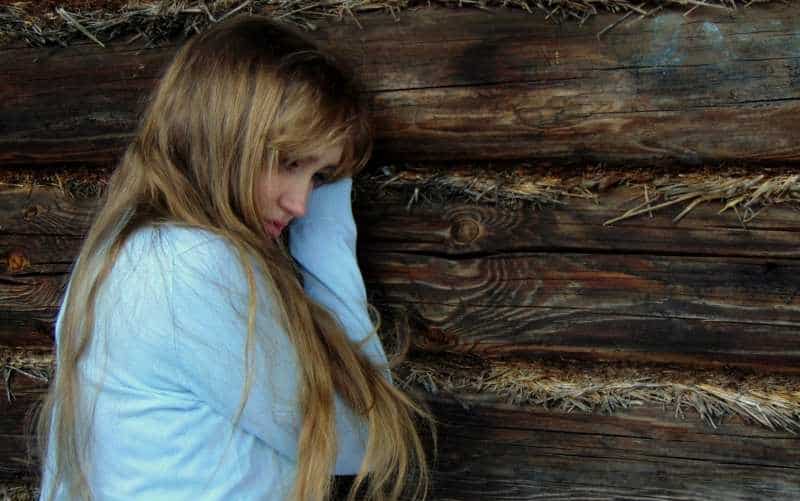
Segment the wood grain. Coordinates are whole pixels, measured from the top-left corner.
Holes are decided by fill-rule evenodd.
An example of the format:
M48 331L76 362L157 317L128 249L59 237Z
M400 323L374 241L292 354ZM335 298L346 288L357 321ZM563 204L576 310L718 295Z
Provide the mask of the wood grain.
M512 409L492 403L475 403L467 410L454 400L444 397L432 397L434 413L442 419L439 457L435 477L435 499L452 500L490 499L516 500L527 499L609 500L616 499L695 500L795 499L800 493L800 457L796 453L799 437L770 432L755 432L732 422L713 431L693 422L670 419L654 408L642 408L620 415L606 416ZM470 402L470 396L459 395L459 400Z
M632 192L626 188L605 192L598 202L575 200L568 208L517 210L460 204L443 207L420 206L406 212L403 200L362 199L356 210L360 232L360 259L373 301L385 307L404 307L417 319L419 332L436 332L436 342L456 350L476 350L486 355L517 354L673 362L713 365L746 365L787 371L799 366L797 329L800 318L800 288L792 278L798 274L798 222L795 210L772 206L744 228L731 213L719 215L713 207L700 206L676 225L669 211L608 226L602 224ZM9 232L0 231L0 344L22 345L47 341L69 270L96 207L96 200L71 198L56 188L0 189L0 225Z
M794 281L799 265L795 260L772 260L768 262L738 258L719 259L694 257L552 253L526 253L462 259L448 259L422 255L394 253L373 253L363 261L362 268L374 302L407 310L422 333L429 329L430 342L450 349L497 356L511 354L569 356L606 359L627 359L704 364L740 364L787 371L797 370L800 341L797 336L800 321L800 289Z
M419 204L406 210L408 200L376 193L356 201L354 212L359 229L359 244L364 251L396 251L458 256L521 251L648 253L660 255L680 255L732 257L800 258L800 221L797 209L781 205L768 206L753 220L744 225L732 210L719 214L719 204L700 204L677 223L671 220L681 211L682 205L655 212L652 218L644 215L607 226L603 223L622 214L630 205L627 201L640 193L637 188L619 187L600 194L595 200L571 199L566 206L515 210L483 205L452 202L431 205ZM77 240L85 235L98 207L98 199L73 198L52 187L19 188L0 188L0 235L4 235L0 248L0 257L15 247L23 249L34 246L51 254L61 248L66 255L77 251ZM63 236L57 246L52 240L33 242L40 238L50 239ZM26 251L35 260L36 251Z
M647 406L612 415L572 413L568 414L529 408L516 408L494 401L486 395L442 395L425 396L438 421L439 451L433 469L433 499L462 500L485 499L585 499L724 500L762 499L766 496L781 500L795 499L800 493L800 436L756 428L731 420L713 429L693 419L681 420L670 417L657 407ZM44 392L45 384L19 376L14 382L15 401L0 401L1 456L9 459L0 466L0 482L30 480L36 470L35 463L28 465L25 450L27 435L24 429L25 416ZM427 449L432 456L432 443L428 440ZM0 381L0 391L6 392Z
M425 9L395 17L378 13L359 16L359 25L328 21L310 36L333 48L364 82L376 131L376 156L393 160L544 158L564 163L599 161L620 164L695 163L724 161L793 162L800 161L800 37L800 6L771 4L732 14L711 9L687 17L678 12L662 12L641 22L620 25L598 39L598 33L618 18L613 15L598 15L583 23L556 24L543 18L507 10L451 10ZM175 46L150 47L113 44L103 50L89 43L64 49L8 49L0 51L0 61L6 76L0 84L0 161L6 165L75 162L107 163L116 159L131 138L146 97L159 79L160 69L174 53Z
M402 198L392 193L372 193L356 201L355 214L359 229L359 245L365 253L380 251L408 252L449 256L470 255L477 256L510 252L555 252L626 253L668 255L716 256L723 260L729 257L800 258L800 214L796 209L781 205L768 206L749 222L743 223L732 209L719 214L722 203L699 204L678 222L672 220L684 209L681 204L661 210L608 225L603 223L623 214L632 205L629 200L641 194L642 188L618 187L601 193L594 199L573 198L557 207L508 209L499 206L451 201L416 204L407 209L409 197Z

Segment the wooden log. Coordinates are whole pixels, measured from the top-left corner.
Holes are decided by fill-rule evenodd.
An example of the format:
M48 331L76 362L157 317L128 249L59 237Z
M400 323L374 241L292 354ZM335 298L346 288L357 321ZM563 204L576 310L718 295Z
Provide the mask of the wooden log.
M488 356L529 355L565 356L607 360L613 359L685 363L714 366L729 364L792 371L799 369L800 290L793 278L800 270L794 260L764 262L737 258L722 260L711 258L573 254L526 254L500 255L477 259L446 259L423 255L392 253L374 253L361 264L374 303L407 310L422 332L428 329L429 342L444 349L473 352Z
M87 232L98 206L98 198L74 198L57 188L40 186L32 187L0 187L0 230L7 240L16 239L17 244L24 247L34 235L84 237Z
M432 398L433 410L442 422L438 463L435 475L435 499L458 500L485 499L550 499L583 500L641 499L664 500L687 499L720 500L771 499L790 500L800 497L800 457L796 453L800 440L797 436L772 432L757 432L733 423L711 430L695 423L669 419L653 408L640 408L624 414L610 416L552 413L543 411L514 409L491 403L475 404L467 410L451 398ZM469 397L459 395L459 400L470 402Z
M55 321L68 276L64 273L50 275L35 275L19 277L4 277L0 274L0 345L11 346L48 346L52 344L52 334Z
M21 375L15 374L11 376L13 395L9 400L6 383L10 380L4 378L0 383L0 455L3 459L0 463L0 482L23 482L32 480L38 474L37 457L29 452L33 452L30 439L32 432L33 415L40 403L47 389L47 384L41 381Z
M619 187L602 193L594 199L569 199L564 206L536 209L532 208L515 210L483 204L452 202L438 204L418 203L407 209L409 199L392 194L370 194L356 201L355 213L359 228L359 245L365 253L383 251L453 256L468 255L478 256L511 252L569 252L708 256L727 257L751 257L764 259L800 257L800 249L797 245L800 222L797 210L779 205L764 208L757 217L743 224L732 209L720 215L721 204L700 204L677 223L672 220L683 210L683 205L676 206L608 225L604 223L624 213L633 197L641 193L641 188Z
M795 212L774 206L743 228L732 214L718 215L715 208L699 206L676 226L668 212L604 227L601 222L613 214L612 207L631 193L627 188L605 194L598 204L578 200L568 209L547 209L527 212L455 204L444 209L418 207L406 213L404 201L366 202L358 207L362 267L375 301L383 306L406 306L420 322L420 332L437 332L434 341L455 350L477 350L487 355L513 352L538 355L710 364L735 364L789 371L797 365L798 286L791 281L798 265L785 257L797 257ZM12 230L0 236L0 322L0 344L12 346L47 345L69 268L96 207L96 201L66 197L58 188L0 190L0 226ZM462 228L474 224L478 228L473 233ZM464 236L477 235L468 243Z
M540 209L511 210L500 207L455 202L439 205L418 204L407 210L407 200L375 193L356 199L355 214L360 232L359 245L366 251L393 251L453 255L530 251L549 252L650 253L654 254L732 257L789 258L800 257L800 251L796 244L800 223L796 210L788 206L774 205L764 210L754 219L743 225L732 210L719 214L719 204L700 204L678 223L672 221L683 206L653 212L653 218L643 215L607 226L603 223L621 214L630 204L626 204L636 193L636 188L620 187L604 192L594 200L571 199L566 206ZM6 258L13 248L20 251L32 262L43 263L51 261L48 249L59 249L66 255L75 255L98 207L97 199L74 198L53 187L0 189L0 235L5 235L0 243L0 258Z
M385 14L361 15L359 25L327 23L310 36L333 47L366 83L377 134L376 155L394 160L540 158L559 162L660 163L721 161L800 162L800 64L796 58L800 52L800 6L772 4L733 14L711 10L688 17L676 12L664 12L636 23L622 24L598 37L619 16L598 14L585 22L557 25L543 18L506 10L477 11L428 9L403 13L399 21ZM131 138L143 100L158 79L159 69L176 50L172 45L151 48L118 44L102 49L90 43L65 49L7 49L0 51L0 62L7 76L0 85L0 158L5 165L113 161Z
M528 256L500 259L455 261L401 254L375 254L362 264L375 304L406 310L416 321L417 335L433 348L473 352L488 356L561 356L606 360L628 360L709 366L732 365L790 372L799 371L798 333L800 297L792 281L798 265L784 262L772 268L749 262L717 263L712 260L680 258L641 259L628 256ZM1 344L13 346L47 343L67 275L19 277L2 284Z
M426 398L439 422L439 451L434 470L432 499L462 500L483 499L652 499L659 500L688 499L726 500L733 499L795 499L800 493L800 437L786 433L754 428L733 420L711 428L695 420L681 420L665 416L661 408L646 406L609 416L593 414L552 412L539 409L511 407L485 395L431 395ZM23 482L34 478L36 466L27 463L25 422L29 411L41 397L46 388L45 384L22 376L14 380L15 401L0 401L0 455L9 459L0 465L0 482ZM427 450L432 454L433 444L428 441Z

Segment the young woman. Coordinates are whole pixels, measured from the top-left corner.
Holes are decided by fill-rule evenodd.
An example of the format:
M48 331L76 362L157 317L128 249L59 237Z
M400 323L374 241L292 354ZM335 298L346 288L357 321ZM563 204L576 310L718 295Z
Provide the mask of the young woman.
M368 314L365 290L355 256L356 229L350 207L351 176L366 164L372 145L366 114L353 85L331 58L294 31L259 17L242 17L193 37L176 55L153 94L135 136L111 180L106 197L77 260L56 326L57 369L38 421L42 460L42 499L149 500L321 500L329 497L333 474L356 475L348 500L358 494L370 499L424 498L428 482L425 454L415 426L415 414L431 421L431 416L392 383L386 356ZM281 241L288 231L289 250Z

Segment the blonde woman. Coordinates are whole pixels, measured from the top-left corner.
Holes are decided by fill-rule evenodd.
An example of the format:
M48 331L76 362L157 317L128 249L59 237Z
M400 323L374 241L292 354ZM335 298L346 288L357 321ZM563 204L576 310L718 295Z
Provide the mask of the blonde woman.
M386 355L368 313L364 284L355 257L356 229L350 207L351 176L367 163L372 143L364 108L352 83L328 56L296 32L259 17L241 17L196 36L181 48L166 70L109 185L105 199L76 262L56 326L57 368L38 421L42 464L42 499L147 500L324 500L331 496L332 475L356 475L348 499L424 498L428 487L427 463L414 418L431 416L392 383ZM288 231L289 248L281 242Z

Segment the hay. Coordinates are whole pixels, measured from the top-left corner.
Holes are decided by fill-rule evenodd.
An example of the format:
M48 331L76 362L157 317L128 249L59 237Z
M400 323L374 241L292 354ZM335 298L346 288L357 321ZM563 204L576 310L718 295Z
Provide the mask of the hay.
M604 223L610 225L623 220L665 209L676 205L683 208L673 221L678 222L700 204L717 202L721 207L719 213L732 210L743 227L767 207L782 204L800 210L800 174L777 172L757 175L730 168L727 172L704 170L687 173L662 173L637 170L628 171L606 170L600 166L573 173L556 169L536 169L529 166L493 171L480 167L449 168L397 171L394 167L388 166L362 175L356 187L359 196L367 199L392 191L407 199L406 209L421 203L433 206L455 202L499 206L513 211L528 207L537 210L548 207L568 208L571 200L578 198L599 201L603 194L611 188L622 185L640 190L642 194L627 201L636 205Z
M420 202L430 205L442 205L453 201L498 206L510 209L517 209L523 206L531 206L537 209L555 206L567 206L569 197L596 199L597 195L590 190L603 182L606 174L587 172L587 178L576 182L565 182L564 177L556 174L532 171L524 167L493 171L480 166L429 168L422 170L402 170L398 172L391 165L360 175L356 189L358 193L370 196L389 190L399 191L406 194L408 200L407 209Z
M694 370L683 367L654 367L619 364L549 362L538 360L491 360L468 354L447 353L435 355L423 354L401 364L398 369L403 385L416 387L433 394L443 392L453 397L466 394L490 395L510 405L539 407L561 411L610 414L639 406L651 404L661 405L677 418L685 419L688 411L693 411L706 423L715 428L724 420L735 416L770 429L787 431L794 434L800 433L800 376L759 374L716 370Z
M0 170L0 189L7 188L18 188L30 190L39 187L57 187L63 196L76 199L99 199L105 191L113 168L92 167L64 168L55 167L55 168L38 167L32 169L28 168L6 169Z
M662 178L653 183L653 198L650 198L646 184L640 199L644 199L643 203L604 223L608 225L638 215L681 203L685 204L684 209L672 220L676 223L700 203L715 201L725 204L719 211L720 214L733 208L743 225L749 222L768 206L786 203L796 206L800 205L800 174L770 176L761 175L729 178L718 175L710 178L696 175L677 179Z
M19 484L4 484L0 483L0 501L33 501L39 498L40 492L38 485L32 484L27 485Z
M660 404L677 418L686 419L687 411L693 411L708 425L715 427L725 419L734 416L770 429L800 434L800 375L761 374L739 370L695 369L684 367L657 367L621 363L569 362L534 360L502 360L483 358L473 354L414 352L413 358L402 362L394 370L397 380L405 387L413 386L433 394L444 392L455 397L468 393L490 396L515 406L540 407L559 411L610 414L646 404ZM8 402L14 399L10 378L16 373L48 383L54 369L52 351L42 348L0 348L0 370L5 384Z
M377 166L364 172L354 180L357 200L374 201L389 193L401 195L408 211L415 205L442 206L453 202L500 207L510 210L556 208L569 209L571 199L586 199L598 203L611 188L625 186L640 190L640 195L627 201L633 206L603 223L609 225L638 216L647 215L674 206L683 207L673 221L678 222L701 204L718 203L720 214L729 211L734 213L743 227L770 206L781 205L800 210L800 174L762 169L765 173L755 174L750 170L723 167L682 173L669 173L643 169L623 171L594 166L569 170L565 168L539 168L524 164L519 166L487 168L483 165L456 167L421 166L417 169L399 169L390 165ZM102 196L113 168L37 168L33 169L0 170L0 187L32 188L39 186L57 187L66 196L79 199L95 199Z
M212 24L241 13L259 13L313 31L321 19L350 17L358 23L356 14L380 10L396 16L398 12L415 7L434 4L447 7L485 9L491 7L511 8L526 13L546 13L545 19L583 23L592 16L605 12L624 14L621 18L598 33L598 38L624 21L635 23L658 12L666 7L690 9L683 14L688 15L699 7L735 11L740 6L748 7L754 3L764 3L772 0L710 0L706 2L698 0L645 0L637 6L625 0L443 0L420 2L405 0L330 0L322 2L306 0L216 0L202 1L180 0L82 0L60 1L49 0L42 2L17 2L0 7L0 43L11 40L24 40L27 44L35 46L57 45L66 46L77 40L88 39L102 46L112 40L125 38L129 42L142 37L151 44L201 31Z
M11 402L15 398L12 390L13 376L19 374L48 384L54 369L53 351L43 348L18 348L0 347L0 375L5 387L7 401Z

